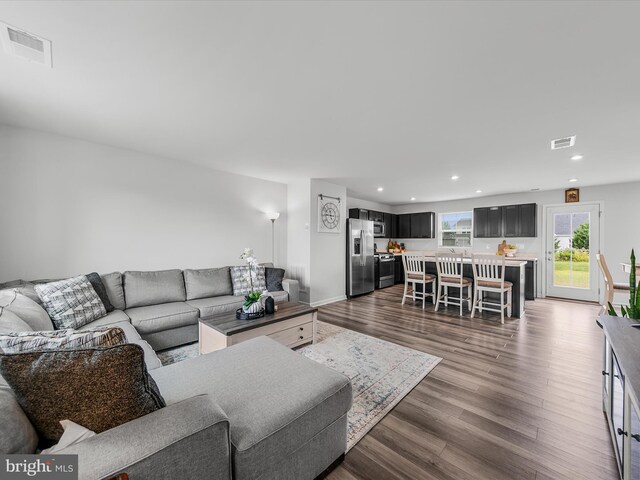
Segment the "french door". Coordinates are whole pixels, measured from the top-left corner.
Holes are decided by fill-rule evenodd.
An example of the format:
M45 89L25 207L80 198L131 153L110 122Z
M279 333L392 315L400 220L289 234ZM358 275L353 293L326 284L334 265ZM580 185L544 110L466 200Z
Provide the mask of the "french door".
M595 255L599 252L600 226L600 204L578 204L546 207L546 294L550 296L571 299L599 302L599 272Z

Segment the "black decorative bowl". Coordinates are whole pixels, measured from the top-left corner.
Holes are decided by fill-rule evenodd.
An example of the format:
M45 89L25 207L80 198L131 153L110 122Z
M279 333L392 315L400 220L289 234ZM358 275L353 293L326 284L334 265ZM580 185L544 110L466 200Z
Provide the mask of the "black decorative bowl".
M236 318L240 320L254 320L265 316L265 312L262 308L259 312L251 313L247 313L243 311L242 307L241 307L236 310Z

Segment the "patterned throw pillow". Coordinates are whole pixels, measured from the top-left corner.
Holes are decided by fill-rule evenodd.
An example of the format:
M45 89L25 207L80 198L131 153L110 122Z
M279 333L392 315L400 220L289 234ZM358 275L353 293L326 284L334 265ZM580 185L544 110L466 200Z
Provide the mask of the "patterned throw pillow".
M107 347L0 354L0 374L10 386L18 403L31 422L38 434L40 447L45 448L57 443L64 432L60 420L70 420L96 433L100 433L148 414L166 405L154 380L148 373L144 359L144 350L137 344L125 344Z
M255 272L257 276L253 281L253 290L248 279L249 267L247 266L232 266L230 269L233 288L233 296L244 296L252 292L264 292L266 288L265 267L261 266L257 267Z
M123 330L118 327L104 327L97 329L79 332L72 330L65 330L34 332L28 332L13 333L0 335L0 353L5 354L32 351L53 350L121 345L127 343L127 339Z
M35 286L35 290L57 329L64 329L68 328L75 329L101 318L107 314L105 307L100 298L85 275L68 279Z

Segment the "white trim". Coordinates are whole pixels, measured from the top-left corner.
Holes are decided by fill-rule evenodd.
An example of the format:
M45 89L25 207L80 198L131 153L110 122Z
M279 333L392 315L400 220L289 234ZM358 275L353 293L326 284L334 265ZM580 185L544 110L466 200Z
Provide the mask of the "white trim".
M450 215L465 214L469 213L471 217L471 225L469 231L470 244L467 246L458 247L456 246L450 248L469 248L473 246L473 239L474 237L473 232L474 214L473 209L469 210L465 210L454 212L437 212L437 226L436 233L438 241L438 248L451 246L442 246L442 233L447 232L451 232L466 233L468 230L443 230L442 225L441 216L446 215Z
M333 303L347 299L346 295L342 295L340 296L334 297L316 302L310 303L309 305L314 308L317 307Z

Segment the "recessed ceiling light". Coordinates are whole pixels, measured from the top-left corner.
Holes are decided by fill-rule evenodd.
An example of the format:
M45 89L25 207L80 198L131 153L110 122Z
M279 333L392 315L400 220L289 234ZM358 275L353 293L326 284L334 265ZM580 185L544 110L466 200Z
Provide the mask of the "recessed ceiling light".
M412 198L409 200L414 201L416 200L416 197L410 197Z
M455 180L454 181L459 179L459 176L457 175L452 175L451 178L451 180Z
M571 160L576 161L582 160L584 158L583 155L579 154L578 154L571 157Z
M478 189L478 191L477 189L475 193L482 193L482 190Z
M569 182L573 183L578 181L578 179L576 178L572 178L568 180Z
M378 187L377 190L378 192L382 192L384 190L383 187Z
M530 191L538 191L541 189L539 188L531 188Z

